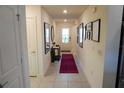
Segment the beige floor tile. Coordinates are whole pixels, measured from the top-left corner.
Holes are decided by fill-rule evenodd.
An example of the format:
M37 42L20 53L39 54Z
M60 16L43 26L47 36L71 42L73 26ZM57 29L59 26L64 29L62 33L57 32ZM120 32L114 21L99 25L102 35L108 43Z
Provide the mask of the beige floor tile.
M80 74L80 78L82 81L87 82L87 79L85 75L84 74Z
M69 74L68 77L68 81L82 81L79 74Z
M54 82L41 82L40 84L40 88L53 88Z
M68 83L68 87L71 88L90 88L89 84L88 83L88 82L75 81L69 81Z
M30 84L32 88L38 88L39 86L39 79L36 77L30 77Z
M48 82L46 81L51 82L55 82L56 78L56 76L46 76L44 77L43 78L42 76L41 81L45 81Z
M54 88L67 88L68 86L67 87L67 82L59 81L57 81L56 83L55 81Z
M68 78L67 79L67 74L60 74L56 76L56 81L62 81L67 82Z
M52 68L48 70L46 76L56 75L57 74L56 70L58 69Z
M71 88L82 88L83 86L84 85L80 82L74 82L70 81L68 84L68 87Z
M80 77L81 81L86 82L87 82L87 81L86 77Z

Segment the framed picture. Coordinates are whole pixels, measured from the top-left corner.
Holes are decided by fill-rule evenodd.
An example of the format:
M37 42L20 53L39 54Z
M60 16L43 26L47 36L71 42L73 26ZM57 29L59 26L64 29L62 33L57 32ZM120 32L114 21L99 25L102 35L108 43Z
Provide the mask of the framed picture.
M44 22L44 42L45 54L47 54L49 52L50 48L50 32L51 28L50 24Z
M89 40L91 40L92 36L92 28L93 30L92 26L92 22L89 23L85 25L87 26L85 27L86 31L86 38Z
M87 31L87 39L90 40L91 38L91 32Z
M52 24L51 29L51 41L54 42L54 26Z
M77 45L79 42L79 27L77 27Z
M83 39L84 31L83 23L82 22L79 26L79 34L78 37L79 35L78 42L79 40L79 45L82 49L83 47L83 43L84 37Z
M100 26L101 20L99 19L94 21L93 20L93 25L92 38L93 41L100 42Z
M85 24L83 31L83 39L85 42L86 38L86 26Z
M92 32L92 22L91 22L87 24L86 25L86 30L90 32L91 30Z

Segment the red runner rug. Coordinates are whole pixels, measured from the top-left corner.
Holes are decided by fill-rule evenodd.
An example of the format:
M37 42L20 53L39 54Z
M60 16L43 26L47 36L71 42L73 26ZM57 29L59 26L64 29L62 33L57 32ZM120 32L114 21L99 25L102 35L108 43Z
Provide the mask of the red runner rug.
M78 70L76 65L75 62L74 58L72 54L62 54L61 64L60 69L60 71L58 72L63 73L78 73Z

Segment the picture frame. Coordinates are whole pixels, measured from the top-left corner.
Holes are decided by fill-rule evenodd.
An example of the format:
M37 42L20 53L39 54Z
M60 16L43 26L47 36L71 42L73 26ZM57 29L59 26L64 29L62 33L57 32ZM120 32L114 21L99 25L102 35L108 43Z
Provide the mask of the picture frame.
M85 42L86 38L86 25L84 26L83 35L83 39Z
M84 36L84 24L82 22L79 26L79 31L78 29L79 33L79 36L78 34L79 38L78 39L79 43L78 43L81 48L83 48L83 43L84 39L83 34Z
M93 31L92 30L92 22L88 22L90 23L86 24L86 30L89 32Z
M77 45L79 42L79 27L77 27Z
M51 41L54 42L54 26L52 24L51 29Z
M92 22L88 22L90 23L87 23L85 29L86 27L86 39L91 40L92 36L92 34L93 26L91 25L93 25Z
M100 42L100 31L101 19L96 19L98 20L93 21L93 25L92 36L92 40L96 42Z
M91 38L91 32L88 31L87 34L87 39L90 40Z
M45 22L44 23L44 46L45 54L47 54L50 50L50 34L51 28L50 24L49 24Z

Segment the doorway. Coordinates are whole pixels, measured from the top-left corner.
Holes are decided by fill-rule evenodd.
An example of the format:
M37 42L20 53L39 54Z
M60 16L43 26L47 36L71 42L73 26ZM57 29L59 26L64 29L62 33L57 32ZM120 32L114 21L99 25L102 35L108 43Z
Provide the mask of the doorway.
M28 17L26 18L27 30L27 37L28 51L28 56L29 70L29 76L32 77L37 77L38 71L38 66L37 57L38 59L37 52L37 28L36 21L36 17Z
M61 33L61 46L62 52L70 52L71 50L71 38L70 29L68 28L62 28Z

